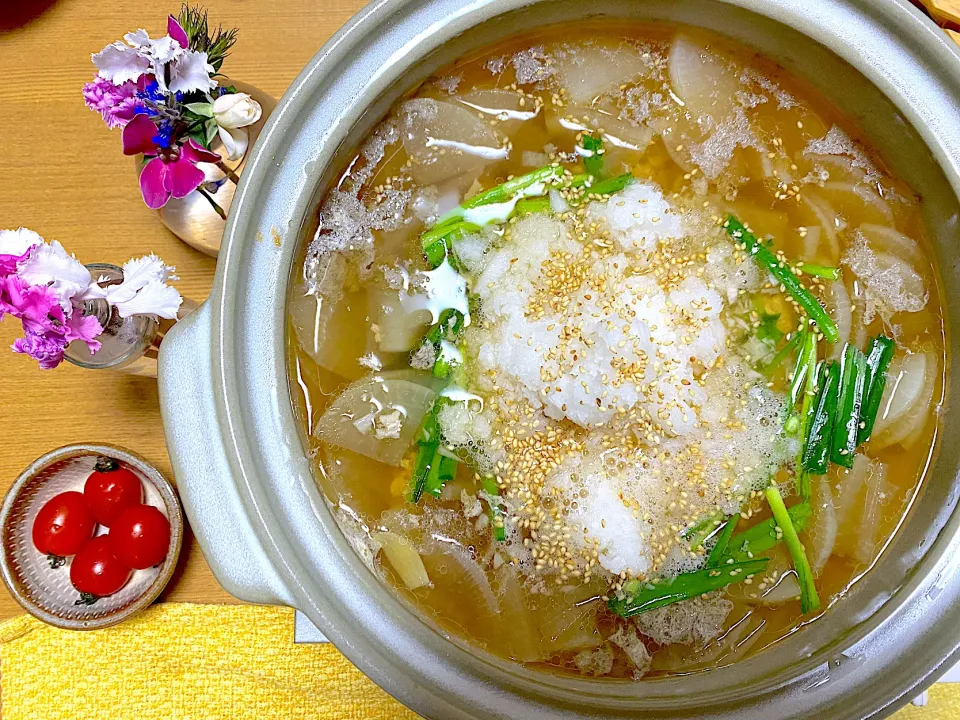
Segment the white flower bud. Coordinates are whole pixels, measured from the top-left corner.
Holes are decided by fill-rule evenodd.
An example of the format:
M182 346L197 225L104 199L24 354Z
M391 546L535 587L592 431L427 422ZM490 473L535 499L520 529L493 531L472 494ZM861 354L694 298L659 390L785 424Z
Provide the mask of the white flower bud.
M255 123L259 120L262 114L262 109L259 103L251 98L250 94L242 93L233 93L218 97L213 103L213 116L219 127L229 129L234 129L246 127Z

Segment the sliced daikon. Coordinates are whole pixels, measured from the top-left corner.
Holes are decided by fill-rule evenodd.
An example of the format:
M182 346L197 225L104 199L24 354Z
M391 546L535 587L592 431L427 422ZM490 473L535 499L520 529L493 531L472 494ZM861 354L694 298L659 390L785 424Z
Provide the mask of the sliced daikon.
M487 121L496 120L498 129L505 133L511 133L518 129L522 124L538 117L542 108L533 100L516 91L501 89L487 89L485 90L474 90L464 94L455 96L453 100Z
M288 311L295 332L303 350L320 366L348 380L352 380L362 376L367 370L359 364L359 358L368 351L368 330L365 322L367 301L366 292L348 293L338 301L321 295L307 294L299 286L290 301Z
M400 110L403 146L411 162L411 173L415 181L421 184L435 184L468 172L477 172L490 162L505 159L509 154L509 150L489 124L480 118L477 113L462 105L426 98L417 98L404 103Z
M554 75L570 102L587 106L600 96L617 93L621 84L634 82L648 76L655 67L653 58L649 54L645 57L639 49L631 46L607 47L596 45L582 45L574 50L563 48L554 54Z
M329 407L314 426L314 435L334 446L345 448L388 465L399 466L425 415L432 407L444 382L425 373L408 370L401 370L375 374L352 383Z
M696 115L710 115L716 123L732 114L736 91L741 87L738 76L730 60L720 55L705 45L699 38L685 34L679 34L674 41L668 57L669 79L674 92L687 108Z
M430 311L424 308L411 312L404 308L400 290L389 288L375 288L370 291L370 315L376 318L376 342L381 351L391 353L412 351L419 344L432 319Z

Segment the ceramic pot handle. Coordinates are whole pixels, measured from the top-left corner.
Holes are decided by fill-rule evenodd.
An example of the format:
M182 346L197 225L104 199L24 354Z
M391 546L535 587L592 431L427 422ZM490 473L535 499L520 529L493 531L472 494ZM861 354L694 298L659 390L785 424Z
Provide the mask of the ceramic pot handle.
M216 578L227 591L241 600L258 603L293 605L291 595L276 573L263 547L253 532L223 441L221 416L222 410L213 391L212 314L209 302L172 327L160 347L158 380L164 431L178 489L190 525Z

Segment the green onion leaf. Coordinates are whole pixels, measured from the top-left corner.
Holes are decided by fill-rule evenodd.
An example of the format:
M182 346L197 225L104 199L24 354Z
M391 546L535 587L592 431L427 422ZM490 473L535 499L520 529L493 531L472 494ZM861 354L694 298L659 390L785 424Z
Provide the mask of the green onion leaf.
M848 344L845 348L841 363L841 378L837 416L833 430L830 459L834 463L849 468L853 466L860 428L860 419L864 395L864 389L868 376L866 358L856 347Z
M720 564L735 562L741 562L752 559L758 555L772 549L781 538L781 534L777 532L778 522L772 518L757 524L731 538L720 559ZM801 502L789 508L788 512L794 527L799 532L804 529L812 513L811 505L807 502Z
M870 438L880 406L886 383L886 375L895 350L895 343L891 338L882 335L872 338L866 357L868 376L867 386L864 393L864 400L861 416L861 426L858 436L858 443L864 442Z
M436 225L421 236L421 246L428 263L433 269L442 264L453 244L467 235L481 230L479 226L465 221L456 221L443 226Z
M680 574L669 580L653 583L646 583L635 580L625 584L626 598L611 598L608 602L609 610L622 617L630 617L674 603L690 599L722 588L730 584L743 581L763 571L769 561L767 557L736 563Z
M506 539L506 530L504 525L503 512L498 502L494 501L488 502L489 506L494 539L499 542L504 542ZM481 483L484 491L488 496L498 498L499 496L499 489L493 476L488 474L481 477Z
M802 263L799 267L803 274L835 281L840 279L841 273L838 268L808 263Z
M438 421L438 416L443 398L438 398L430 412L425 417L417 438L418 447L411 484L409 500L414 503L418 502L427 486L429 477L434 470L434 466L439 464L440 456L438 452L441 440L441 433ZM439 474L439 466L435 470Z
M722 512L718 511L698 521L681 532L681 537L688 541L692 550L696 551L719 527L723 520L724 516Z
M791 556L797 574L801 592L801 611L805 613L817 610L820 604L816 589L812 572L803 546L799 539L798 534L778 489L775 485L769 485L764 492Z
M810 293L791 269L763 244L741 223L731 215L725 223L727 233L735 242L743 246L745 250L761 268L768 270L773 276L804 310L818 327L828 341L837 342L839 338L837 327L815 296Z
M505 202L511 198L517 193L540 183L556 183L563 175L565 170L559 165L549 165L523 175L518 176L474 196L440 218L434 229L438 229L463 217L466 210L485 205Z
M533 197L531 198L525 198L517 202L513 215L518 216L523 216L538 213L547 213L551 212L551 205L549 197Z
M761 372L767 376L770 377L790 354L800 345L803 339L801 333L795 333L774 356L771 360L762 366Z
M603 143L601 139L588 134L584 134L581 141L582 149L585 151L583 159L584 168L589 175L598 179L602 177L603 163Z
M720 564L720 560L726 551L740 518L740 515L732 515L726 522L708 558L706 568L715 567Z
M821 475L826 474L834 425L836 420L838 398L841 376L839 363L831 362L822 367L818 383L820 388L808 429L802 457L802 466L811 473Z

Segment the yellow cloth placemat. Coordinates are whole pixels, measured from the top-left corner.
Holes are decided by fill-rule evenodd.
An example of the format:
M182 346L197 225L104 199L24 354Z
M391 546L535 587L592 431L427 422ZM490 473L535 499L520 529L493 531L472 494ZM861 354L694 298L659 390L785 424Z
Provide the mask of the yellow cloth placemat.
M377 687L330 644L295 645L293 641L294 615L291 609L271 607L159 604L117 627L88 632L56 630L26 615L0 624L0 706L3 720L412 720L418 717Z
M379 689L329 644L295 645L293 641L293 610L275 607L160 604L118 627L92 632L58 631L26 615L0 624L0 713L4 720L412 720L418 717ZM927 708L906 707L894 716L896 720L955 720L960 718L960 684L937 684L931 690Z

